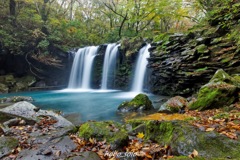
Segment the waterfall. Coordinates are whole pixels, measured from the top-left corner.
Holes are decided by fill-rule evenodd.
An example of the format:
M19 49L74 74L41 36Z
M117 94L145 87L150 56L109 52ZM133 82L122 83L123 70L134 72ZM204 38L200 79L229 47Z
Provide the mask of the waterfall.
M150 56L150 54L148 50L151 46L149 43L148 45L147 45L140 49L137 61L136 68L135 67L133 82L131 90L133 92L142 92L145 75L146 69L148 63L147 58L151 57Z
M109 86L113 83L114 77L114 72L116 68L116 61L118 50L118 46L119 48L120 44L112 43L114 44L109 44L107 47L104 58L103 70L102 77L101 89L104 90L108 89Z
M97 52L98 48L97 46L91 46L89 47L81 48L76 52L72 67L69 81L68 88L73 88L90 89L91 75L92 65Z

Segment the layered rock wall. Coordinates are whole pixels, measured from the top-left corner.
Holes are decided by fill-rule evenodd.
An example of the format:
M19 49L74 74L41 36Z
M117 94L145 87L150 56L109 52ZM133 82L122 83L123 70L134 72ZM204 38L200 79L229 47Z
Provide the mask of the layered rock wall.
M196 91L204 84L208 82L217 69L222 68L227 72L231 74L235 74L240 73L240 49L235 45L233 41L229 40L226 35L222 31L215 28L210 28L210 30L206 29L199 32L189 33L185 35L183 34L176 34L170 35L168 41L161 41L157 43L152 43L151 54L148 67L151 69L151 72L149 84L152 92L156 94L167 95L189 95Z

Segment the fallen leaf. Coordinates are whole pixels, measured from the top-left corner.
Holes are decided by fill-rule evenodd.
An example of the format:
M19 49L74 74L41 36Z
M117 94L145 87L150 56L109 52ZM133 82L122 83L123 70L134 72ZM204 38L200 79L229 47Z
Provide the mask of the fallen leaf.
M95 144L96 143L96 139L94 138L89 138L89 142L92 144Z
M139 132L137 136L137 138L138 138L142 139L144 136L143 132Z
M215 128L207 128L206 131L207 132L213 131Z
M194 149L192 153L187 157L191 158L194 158L198 156L198 151L197 151Z

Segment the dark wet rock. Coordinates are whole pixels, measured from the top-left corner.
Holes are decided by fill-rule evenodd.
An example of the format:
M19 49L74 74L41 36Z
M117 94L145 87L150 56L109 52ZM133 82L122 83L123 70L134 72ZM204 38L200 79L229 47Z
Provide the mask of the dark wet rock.
M4 131L0 125L0 136L4 135Z
M80 153L75 153L76 155L68 158L70 159L68 160L101 160L101 159L97 154L97 153L91 151L88 151ZM74 153L72 154L74 155Z
M24 101L23 102L19 102L5 108L1 109L0 108L0 112L7 114L16 115L14 116L20 117L26 120L30 121L34 121L38 122L39 121L39 117L44 116L48 116L53 118L57 121L54 125L54 127L59 128L67 128L70 130L74 129L75 128L73 124L64 118L60 115L57 114L52 111L42 110L37 111L39 112L35 112L36 108L37 107L32 104L28 102Z
M149 121L133 120L127 123L132 125L133 130L139 128L138 126L141 126L142 130L140 131L144 133L145 140L151 140L157 142L161 145L170 145L172 149L173 154L178 155L185 155L187 156L192 153L193 149L198 151L199 155L207 159L216 159L221 158L225 159L229 156L236 159L239 158L240 141L230 139L227 137L218 133L212 132L203 132L196 128L190 125L186 122L180 121Z
M0 93L8 93L9 89L5 84L0 83Z
M0 92L4 93L13 92L23 91L28 89L30 87L36 82L36 78L32 76L29 75L21 77L15 77L11 74L6 75L0 76L0 84L2 84L0 88L3 88L0 91Z
M0 98L0 103L14 103L18 102L23 101L33 102L33 98L32 97L24 96L14 96L12 97L8 97Z
M238 96L238 92L240 87L240 81L237 79L230 76L225 72L221 69L214 74L214 75L210 81L206 85L202 86L197 95L197 99L190 102L189 105L189 109L196 109L201 110L213 108L218 108L230 105L231 104L235 101Z
M81 125L79 129L79 136L84 138L88 140L90 138L94 138L98 140L103 141L105 138L108 143L110 143L111 150L115 150L125 146L126 145L127 145L128 140L128 136L127 132L124 127L120 124L116 122L110 121L104 121L102 122L87 122Z
M119 105L118 110L118 111L122 112L126 112L143 111L154 109L154 108L151 101L149 99L147 95L143 94L139 94L133 98L130 102L123 102L123 103Z
M0 137L0 160L3 156L7 155L12 152L12 150L16 148L18 144L18 140L12 137L7 137L3 136L5 137Z
M36 148L22 150L19 154L17 158L18 159L24 159L33 160L37 159L46 160L55 159L59 159L63 158L64 159L68 157L69 154L70 156L72 149L73 151L76 147L76 146L73 142L68 136L64 136L64 137L57 138L47 142L46 143L38 144L39 146Z
M14 126L18 126L20 121L22 120L19 118L13 118L15 119L11 119L3 123L4 126L9 127Z
M184 110L184 109L187 105L187 100L184 98L180 96L176 96L171 98L159 108L159 111L165 111L165 110L169 111L173 113L176 113L181 111Z
M174 35L169 37L168 41L164 41L160 44L154 43L154 47L150 51L150 58L148 58L149 63L147 68L150 70L149 79L149 88L151 92L160 95L175 96L173 95L189 96L200 89L202 85L206 84L210 80L212 75L220 68L224 68L227 73L231 74L235 74L239 73L240 69L239 64L240 55L238 53L236 44L225 37L222 37L215 28L198 32L196 31L195 33L191 32L186 35L176 36ZM218 32L215 34L211 33Z
M77 126L77 125L81 124L82 120L81 122L81 114L79 113L72 113L68 114L65 114L64 117L65 118L72 123Z

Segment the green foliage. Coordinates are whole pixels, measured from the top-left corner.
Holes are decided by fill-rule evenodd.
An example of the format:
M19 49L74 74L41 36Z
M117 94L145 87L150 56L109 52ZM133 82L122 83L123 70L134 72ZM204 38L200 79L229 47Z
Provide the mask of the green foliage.
M183 6L181 0L146 1L147 0L125 1L127 0L117 1L118 0L109 1L91 0L86 3L86 1L73 1L73 8L69 7L70 3L66 1L61 2L57 1L28 0L24 1L17 1L15 10L16 11L15 15L10 15L10 1L1 1L0 4L1 13L0 28L0 41L4 48L15 54L27 53L35 53L39 54L48 52L48 46L54 46L66 51L74 47L89 45L96 45L108 42L115 42L119 40L124 36L129 37L150 37L163 32L176 30L178 31L186 29L185 21L186 22L191 25L193 24L190 19L186 19L193 10Z

